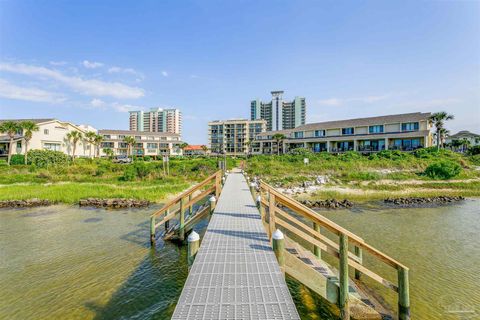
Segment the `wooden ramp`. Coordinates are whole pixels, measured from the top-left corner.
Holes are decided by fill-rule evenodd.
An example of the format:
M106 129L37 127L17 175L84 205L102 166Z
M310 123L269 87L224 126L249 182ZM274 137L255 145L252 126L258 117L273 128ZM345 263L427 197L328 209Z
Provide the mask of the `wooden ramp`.
M270 244L269 238L263 227L259 212L256 207L244 177L238 170L228 175L200 248L193 264L173 315L172 319L300 319L275 256Z

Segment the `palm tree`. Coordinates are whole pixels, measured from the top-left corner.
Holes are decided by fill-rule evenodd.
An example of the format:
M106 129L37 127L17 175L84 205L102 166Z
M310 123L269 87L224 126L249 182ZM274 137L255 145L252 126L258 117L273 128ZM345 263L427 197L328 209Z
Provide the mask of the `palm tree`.
M28 144L32 137L34 131L39 131L39 127L38 126L35 122L31 121L24 121L20 123L20 126L23 130L23 135L25 143L25 155L24 157L25 165L27 164Z
M70 131L66 136L69 142L73 145L72 152L72 160L74 163L75 159L75 154L77 143L77 142L83 138L83 136L81 132L77 131Z
M208 147L206 145L202 145L201 147L202 149L205 153L206 154L208 150Z
M6 121L0 124L0 132L5 133L9 136L10 142L9 141L8 158L8 165L10 165L13 144L15 135L21 128L18 122L12 121Z
M182 151L182 155L184 150L184 149L189 146L189 144L185 142L184 142L180 144L179 147Z
M446 138L449 136L450 132L450 131L444 128L441 128L439 131L439 132L434 133L434 136L436 140L437 138L438 133L440 136L440 145L443 149L445 142Z
M462 146L462 150L464 153L467 149L468 151L469 146L471 145L471 141L466 138L464 138L460 140L461 146Z
M280 142L282 142L287 137L283 134L279 133L275 134L271 137L276 141L277 145L277 155L281 154L280 153Z
M135 145L136 141L134 137L130 136L126 136L125 138L124 136L123 142L127 144L127 155L130 154L133 161L133 146Z
M93 156L91 154L92 148L94 148L95 138L97 134L93 131L88 131L85 135L86 140L90 145L89 153L89 157ZM95 154L94 155L95 157Z
M103 151L109 158L113 157L114 152L113 151L111 148L104 148Z
M437 112L432 114L429 119L434 125L436 127L436 131L437 149L438 150L440 149L442 130L440 129L444 129L445 121L452 120L454 119L454 115L448 114L447 112L441 111L443 112Z
M247 140L245 144L247 148L247 159L250 153L250 147L252 142L251 140Z
M94 138L93 143L95 147L94 154L94 158L95 156L95 150L96 152L98 157L100 157L100 146L103 141L104 141L104 137L101 135L96 134Z

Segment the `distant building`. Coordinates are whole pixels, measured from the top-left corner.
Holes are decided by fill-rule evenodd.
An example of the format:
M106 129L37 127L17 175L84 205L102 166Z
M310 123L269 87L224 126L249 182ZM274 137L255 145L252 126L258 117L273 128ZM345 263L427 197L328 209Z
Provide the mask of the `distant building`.
M266 130L266 120L261 120L231 119L233 120L226 120L220 121L220 120L209 122L208 127L208 137L210 150L212 154L243 155L251 152L250 144L256 135Z
M181 135L182 127L182 113L177 109L171 109L153 108L148 111L129 111L129 127L131 131L152 132L166 132Z
M206 155L207 153L206 149L205 151L203 145L189 145L183 149L183 155L188 156L197 156Z
M284 91L272 91L272 101L264 103L258 99L251 101L251 120L265 119L267 123L267 131L275 131L279 130L292 129L305 124L306 114L306 107L305 98L301 97L297 97L291 102L283 101L283 95Z
M376 152L389 149L391 150L412 151L419 148L432 146L432 140L431 125L429 121L430 113L410 113L402 114L335 121L308 124L289 130L264 132L257 135L252 145L252 149L265 154L285 153L296 148L306 148L316 152L330 152L337 153L349 151L356 151L365 153ZM279 133L286 137L281 141L276 141L273 136Z
M458 133L451 135L446 138L446 143L450 143L456 140L459 141L466 139L469 141L471 146L473 146L480 145L480 135L464 130L463 131L459 131Z
M99 130L98 133L103 136L104 140L101 145L100 152L102 156L106 155L104 149L108 148L113 150L114 155L127 155L128 145L124 142L124 138L128 136L134 137L136 141L132 151L133 155L140 156L151 156L155 158L159 156L168 155L181 155L182 153L180 146L182 142L179 134L159 132L146 132L122 130Z
M80 131L84 136L86 132L85 127L78 126L69 122L62 121L55 119L12 119L10 120L0 120L0 123L7 121L16 121L14 122L30 121L35 122L40 130L33 132L32 137L28 144L28 150L39 149L59 151L72 156L73 148L73 144L66 138L67 134L73 131ZM93 146L82 139L76 143L75 157L84 157L93 156ZM15 146L13 149L13 154L24 154L26 149L25 142L23 138L23 132L19 131L15 136L14 141ZM8 153L10 141L8 135L0 132L0 157L6 157ZM95 128L88 126L88 128L96 132Z

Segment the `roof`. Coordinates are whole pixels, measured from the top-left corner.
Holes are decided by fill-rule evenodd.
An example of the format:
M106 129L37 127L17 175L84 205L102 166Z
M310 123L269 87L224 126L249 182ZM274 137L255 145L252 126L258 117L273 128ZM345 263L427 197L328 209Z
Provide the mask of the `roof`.
M100 129L102 130L98 130L99 134L116 134L135 135L156 136L172 136L181 137L179 136L181 135L167 132L154 132L136 131L124 130L120 130Z
M450 140L452 138L465 137L467 136L480 137L480 135L478 134L473 133L466 130L462 130L464 131L460 131L457 133L449 136Z
M186 147L185 146L184 151L190 151L199 150L203 151L203 146L201 145L190 145Z
M424 113L418 112L416 113L412 113L391 115L371 117L360 118L314 123L306 124L298 127L294 129L278 131L270 131L261 133L258 135L263 136L272 135L278 133L286 133L298 131L309 131L323 129L331 129L349 127L355 127L372 125L377 124L382 124L417 121L426 120L430 117L431 113Z
M31 121L37 124L40 123L48 122L56 120L53 118L46 118L44 119L0 119L0 123L6 122L7 121L22 122L27 121Z

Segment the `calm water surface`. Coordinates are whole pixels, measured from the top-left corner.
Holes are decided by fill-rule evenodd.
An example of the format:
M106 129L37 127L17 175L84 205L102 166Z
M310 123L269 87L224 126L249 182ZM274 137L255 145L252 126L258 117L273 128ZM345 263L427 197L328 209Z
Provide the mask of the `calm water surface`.
M62 206L53 206L44 208L0 210L0 319L170 319L188 272L186 262L186 248L172 243L157 243L157 250L151 250L148 241L148 215L154 210L120 210L112 211ZM370 209L350 211L323 212L328 217L358 233L367 241L411 267L411 288L412 310L417 319L476 319L479 315L463 318L443 308L445 304L467 307L480 313L480 236L480 201L468 201L462 204L446 207L422 209ZM289 287L303 319L330 319L320 300L310 294L308 289L289 279ZM373 269L390 275L388 270L374 264ZM205 229L206 221L197 227L200 232Z

